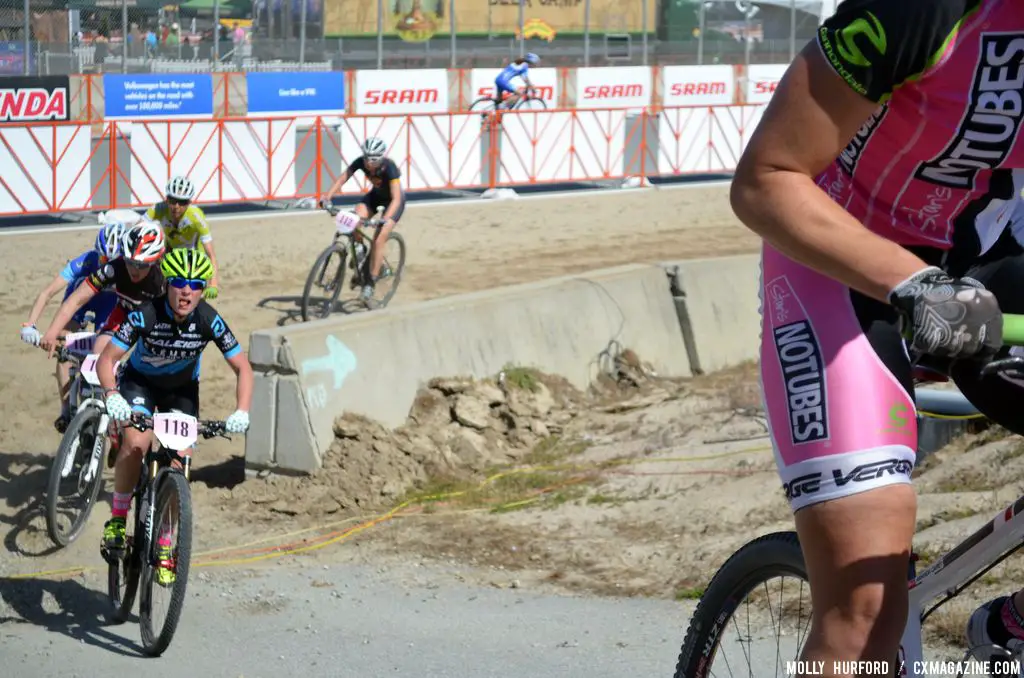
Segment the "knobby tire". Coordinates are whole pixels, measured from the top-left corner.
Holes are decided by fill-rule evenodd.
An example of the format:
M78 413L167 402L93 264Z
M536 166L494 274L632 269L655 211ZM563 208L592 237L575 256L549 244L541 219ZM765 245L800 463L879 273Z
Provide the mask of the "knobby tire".
M84 454L84 463L89 464L96 435L105 435L97 430L102 411L95 407L85 407L75 414L65 432L51 466L47 491L46 513L47 531L52 541L59 547L65 547L77 539L87 522L103 483L103 466L101 461L84 495L86 503L79 516L74 520L66 533L62 532L59 525L59 505L61 484L63 480L72 480L82 471L79 465L73 463L71 471L66 479L60 475L69 455L80 457ZM90 444L84 446L83 438Z
M179 621L185 598L190 565L192 538L192 507L188 482L182 473L174 471L165 471L158 478L158 487L156 495L156 508L152 539L149 549L143 560L144 585L140 602L140 622L143 647L147 655L160 656L169 646ZM171 589L171 598L162 628L157 633L153 628L151 615L152 611L152 592L154 587L160 586L156 581L158 533L164 513L172 500L176 500L178 508L177 543L175 549L175 579Z

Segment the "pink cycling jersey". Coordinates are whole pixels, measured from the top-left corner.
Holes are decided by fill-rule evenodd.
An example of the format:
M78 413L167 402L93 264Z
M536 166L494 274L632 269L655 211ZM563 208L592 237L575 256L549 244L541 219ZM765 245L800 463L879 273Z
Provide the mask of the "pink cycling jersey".
M815 179L819 187L869 229L902 245L945 251L970 260L991 249L1010 223L1024 186L1024 141L1017 142L1024 113L1024 4L1018 0L846 0L820 28L817 41L822 57L853 89L880 106L833 163ZM762 381L780 475L793 508L890 484L909 482L916 451L916 425L909 360L899 335L895 311L794 262L766 245L762 257Z

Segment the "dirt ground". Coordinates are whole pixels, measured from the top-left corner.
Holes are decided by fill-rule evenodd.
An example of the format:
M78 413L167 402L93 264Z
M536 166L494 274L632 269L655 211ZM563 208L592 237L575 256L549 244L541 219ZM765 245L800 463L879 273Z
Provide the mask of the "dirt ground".
M729 552L760 533L791 528L764 427L753 364L690 380L665 380L647 374L638 361L590 393L579 393L558 380L522 371L480 385L441 381L422 392L407 425L392 433L368 421L341 418L334 426L338 437L321 472L311 478L244 477L243 440L204 442L196 459L193 487L200 558L244 563L267 554L270 545L312 549L347 538L346 543L313 551L307 556L332 561L398 558L477 564L480 577L497 586L555 586L566 591L695 598ZM725 187L704 187L497 204L409 208L400 226L409 246L406 274L393 305L619 264L753 252L759 241L732 216ZM0 365L0 521L4 535L0 575L99 566L97 543L108 501L105 494L85 533L74 545L56 553L49 543L40 511L50 460L60 438L50 425L56 414L55 386L46 356L18 341L18 329L36 294L67 259L89 246L91 232L0 237L5 294L0 299L0 347L8 357ZM215 304L239 336L276 323L295 322L296 299L312 261L331 236L327 218L274 216L212 223L222 274L222 294ZM938 453L920 475L920 549L927 558L973 530L993 511L1017 496L1024 463L1014 442L982 438L967 455L965 442ZM201 395L204 417L227 416L234 406L231 373L214 352L206 357ZM982 584L994 592L1018 572L1006 564ZM400 510L372 529L359 523L397 506ZM494 478L510 462L531 469ZM950 633L960 624L963 609L948 616ZM1001 465L978 464L989 457Z

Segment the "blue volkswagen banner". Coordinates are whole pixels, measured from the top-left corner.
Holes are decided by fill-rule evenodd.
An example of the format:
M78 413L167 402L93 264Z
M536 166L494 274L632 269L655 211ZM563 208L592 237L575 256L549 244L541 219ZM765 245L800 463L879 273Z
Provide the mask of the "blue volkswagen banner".
M342 114L345 109L345 73L338 71L322 72L248 72L246 76L248 89L248 115L255 116L279 114Z
M213 113L213 87L211 74L105 74L103 78L105 94L105 118L124 118L211 117Z

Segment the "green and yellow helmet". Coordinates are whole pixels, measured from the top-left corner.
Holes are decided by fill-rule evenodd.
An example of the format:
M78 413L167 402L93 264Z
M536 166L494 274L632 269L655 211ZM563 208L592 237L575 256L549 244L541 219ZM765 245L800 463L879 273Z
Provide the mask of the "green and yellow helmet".
M210 281L214 271L212 263L207 255L202 250L194 248L176 248L166 253L161 262L161 270L166 278L185 278L183 279Z

